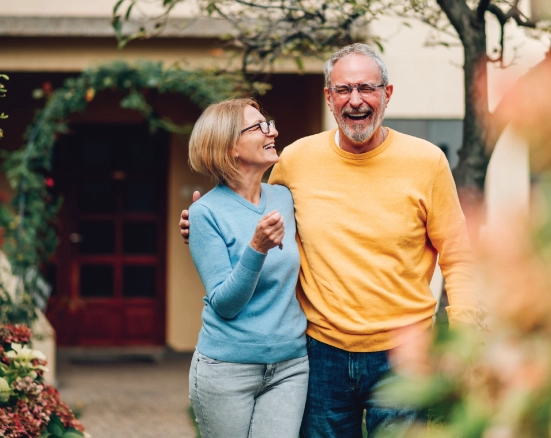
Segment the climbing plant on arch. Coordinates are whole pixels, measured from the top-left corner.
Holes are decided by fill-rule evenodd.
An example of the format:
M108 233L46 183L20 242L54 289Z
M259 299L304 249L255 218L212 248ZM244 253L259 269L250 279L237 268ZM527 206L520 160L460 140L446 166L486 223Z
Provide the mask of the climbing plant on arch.
M36 317L36 308L43 308L47 297L47 286L38 268L53 255L58 242L55 225L56 216L62 201L54 197L51 188L53 181L48 176L52 166L54 148L57 138L68 131L67 118L73 113L82 112L97 93L106 90L117 90L126 92L119 105L123 108L138 111L144 118L152 131L159 128L181 133L189 132L192 126L178 126L168 119L157 115L154 109L147 101L143 91L152 89L160 93L180 93L192 103L202 108L215 101L247 93L246 82L237 75L209 70L188 70L177 68L162 69L162 63L142 62L133 65L121 61L85 70L77 77L67 79L59 89L53 90L45 89L35 91L36 97L46 97L46 104L37 113L25 133L25 144L19 149L8 153L3 151L3 169L14 192L14 196L9 205L0 204L0 227L3 231L3 251L7 256L17 283L9 286L0 278L0 322L30 322Z

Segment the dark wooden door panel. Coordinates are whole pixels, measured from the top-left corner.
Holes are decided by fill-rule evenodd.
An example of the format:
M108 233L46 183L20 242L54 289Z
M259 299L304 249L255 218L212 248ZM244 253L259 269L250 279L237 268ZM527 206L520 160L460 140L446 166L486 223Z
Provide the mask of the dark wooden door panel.
M151 338L151 334L156 332L156 310L153 302L148 306L129 306L124 309L123 322L124 338L139 343L147 341L154 343L154 339Z
M117 341L121 339L122 325L122 319L119 307L106 302L87 303L80 313L79 323L77 328L79 335L78 344L83 346L88 345L109 345L118 344Z
M48 314L58 333L58 343L65 345L138 345L163 344L165 327L165 301L166 199L167 135L151 136L143 126L131 125L83 125L72 127L72 133L59 143L55 161L55 177L61 194L65 199L60 218L60 245L57 255L48 269L48 274L56 289L50 300Z

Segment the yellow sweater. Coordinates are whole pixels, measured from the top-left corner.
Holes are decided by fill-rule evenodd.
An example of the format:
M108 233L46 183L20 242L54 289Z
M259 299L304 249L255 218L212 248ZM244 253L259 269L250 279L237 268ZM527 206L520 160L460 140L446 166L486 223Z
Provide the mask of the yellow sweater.
M387 139L376 149L360 155L342 151L334 141L335 129L301 139L285 148L270 177L270 183L286 185L291 191L294 199L301 261L300 280L296 292L308 319L307 333L314 338L347 351L368 352L391 349L431 327L436 302L429 288L437 257L445 279L450 305L447 310L451 322L475 323L477 304L471 277L471 252L463 214L460 207L455 186L447 160L440 149L426 141L390 130Z

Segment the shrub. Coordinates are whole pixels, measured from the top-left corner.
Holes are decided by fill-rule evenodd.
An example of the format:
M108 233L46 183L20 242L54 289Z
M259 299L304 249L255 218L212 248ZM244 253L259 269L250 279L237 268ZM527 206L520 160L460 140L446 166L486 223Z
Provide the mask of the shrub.
M25 325L7 325L0 325L0 436L7 438L76 438L85 436L84 428L67 405L62 402L57 389L46 383L43 376L46 369L46 357L40 352L32 349L28 346L32 331Z

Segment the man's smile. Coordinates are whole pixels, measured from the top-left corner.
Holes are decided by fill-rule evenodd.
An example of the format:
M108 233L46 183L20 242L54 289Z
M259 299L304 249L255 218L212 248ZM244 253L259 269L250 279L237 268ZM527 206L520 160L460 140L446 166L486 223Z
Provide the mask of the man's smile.
M370 109L359 110L361 111L356 111L344 110L343 112L343 116L351 120L355 121L359 121L364 120L371 116L373 113L373 109L369 108Z

